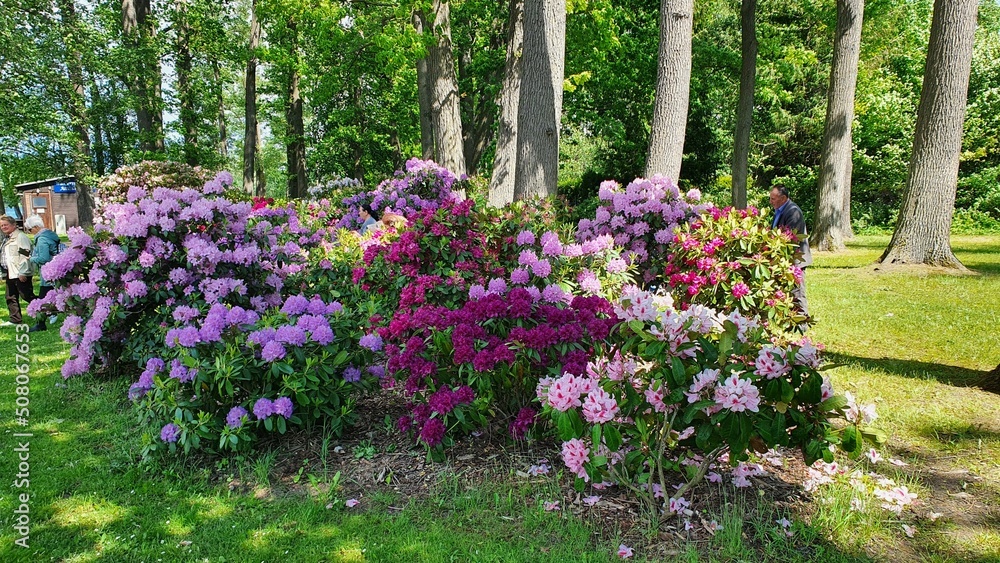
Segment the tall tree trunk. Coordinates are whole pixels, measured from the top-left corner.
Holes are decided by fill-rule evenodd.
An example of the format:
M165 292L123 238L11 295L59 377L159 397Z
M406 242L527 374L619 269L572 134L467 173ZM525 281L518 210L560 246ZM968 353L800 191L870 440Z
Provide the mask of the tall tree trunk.
M564 73L566 19L566 0L532 0L524 4L522 78L518 106L518 116L516 133L517 149L515 168L514 200L521 200L537 196L553 196L557 191L559 160L559 142Z
M434 126L432 115L432 80L429 69L428 57L424 56L416 62L417 70L418 104L421 138L421 156L423 160L431 160L435 159ZM411 17L417 34L423 34L426 27L425 16L421 10L416 10Z
M433 23L429 26L432 37L428 42L424 86L430 91L430 109L431 129L433 133L434 161L458 175L466 174L462 135L462 127L458 88L452 46L450 26L450 10L448 0L433 0L430 14L420 15L420 28L426 34L429 21ZM418 75L418 87L421 85Z
M756 75L756 63L758 48L755 25L756 0L742 0L741 11L741 28L742 54L741 70L734 149L732 176L732 204L738 209L745 209L747 205L748 162L753 112Z
M255 133L255 155L254 159L255 171L255 186L254 195L258 197L265 197L267 182L265 170L263 165L262 150L262 146L259 126L257 126Z
M151 0L122 0L122 28L128 44L133 51L133 63L129 73L129 84L133 95L137 100L136 113L140 139L140 149L147 152L163 152L165 148L163 130L160 59L155 46L156 24L151 15Z
M918 109L913 148L902 205L892 239L879 261L883 263L926 264L957 268L964 268L952 251L950 244L950 230L955 202L964 118L966 106L978 7L978 0L935 0L927 59Z
M287 77L286 121L287 123L286 140L287 172L288 196L291 200L304 197L306 192L305 138L303 112L303 102L300 90L299 54L297 30L297 23L293 20L287 24L287 29L291 38L289 57L291 61Z
M247 64L245 75L245 123L243 157L243 190L248 193L254 193L256 164L255 159L258 151L257 144L259 137L257 118L256 89L256 72L258 52L261 35L261 26L257 16L257 1L253 0L251 4L251 17Z
M864 0L837 0L837 19L828 95L828 103L818 183L818 201L811 245L819 251L839 251L845 248L844 223L850 224L849 209L844 210L844 203L850 199L844 195L850 191L852 166L852 125L854 117L855 93L859 62Z
M94 156L93 160L95 173L99 176L105 175L107 170L107 153L109 147L105 139L105 121L107 117L106 108L99 87L95 84L91 83L90 88L90 95L92 102L90 116L91 125L93 129L92 142L92 151Z
M193 61L190 44L191 32L187 15L187 0L176 0L175 5L176 20L174 23L176 38L175 42L176 58L177 86L180 103L180 110L179 115L182 126L184 143L183 152L186 163L195 166L199 164L198 143L198 120L195 96L191 84Z
M680 174L689 102L691 67L691 51L693 27L693 0L661 0L659 59L653 119L651 125L651 135L645 175L662 174L677 181Z
M93 222L93 203L89 189L85 189L84 183L91 173L91 143L85 97L85 87L83 83L83 70L80 53L73 43L73 39L80 33L77 16L73 0L58 0L57 4L59 9L63 36L66 41L66 65L68 76L68 86L66 94L67 107L74 135L73 154L73 171L79 185L77 201L78 207L78 220L82 226L90 226Z
M214 57L212 62L213 68L214 89L216 94L218 111L217 116L218 140L218 151L223 160L228 159L228 135L226 123L225 103L223 93L224 87L221 79L219 62Z
M521 80L521 55L523 43L523 0L510 0L507 28L507 46L503 80L498 102L500 107L500 111L493 171L489 187L489 204L498 208L513 202L517 146L517 125Z

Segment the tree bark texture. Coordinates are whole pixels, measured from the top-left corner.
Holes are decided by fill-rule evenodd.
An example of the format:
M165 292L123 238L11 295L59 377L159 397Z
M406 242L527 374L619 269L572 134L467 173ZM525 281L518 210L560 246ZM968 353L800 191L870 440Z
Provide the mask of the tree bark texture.
M477 173L482 156L493 137L493 127L496 120L495 100L484 95L481 91L460 97L463 129L463 138L466 173L473 175ZM467 49L459 58L458 70L460 83L470 77L466 71L472 62L472 52ZM492 72L481 80L487 83L495 83L499 76L499 72Z
M521 200L539 196L543 197L555 195L557 191L559 160L559 140L563 89L566 21L566 0L532 0L524 3L523 22L522 70L516 134L517 146L513 200Z
M745 209L747 205L748 162L753 113L758 45L755 24L756 0L742 0L741 11L741 36L742 46L741 53L742 59L737 113L732 175L732 204L738 209Z
M433 0L431 13L422 16L422 27L427 33L426 24L432 22L426 57L427 75L426 85L430 90L431 127L433 132L434 152L434 161L459 176L466 173L458 86L453 53L450 25L450 9L448 0Z
M916 122L913 148L902 205L892 239L879 261L883 263L924 264L964 269L950 247L950 229L954 208L964 120L978 7L978 0L935 0L928 52Z
M299 54L296 21L290 21L287 27L291 38L291 43L289 57L292 62L288 72L287 81L286 118L287 125L286 142L288 197L293 200L304 197L306 193L306 187L305 134L304 130L303 101L300 90Z
M423 160L431 160L435 159L434 148L434 126L432 118L432 91L431 78L429 71L428 57L425 56L417 61L418 108L419 112L421 139L421 154ZM417 9L412 16L413 24L418 34L423 34L426 26L423 12Z
M186 0L176 0L175 7L176 20L174 24L176 37L175 47L178 97L180 101L180 108L179 115L182 127L184 144L183 151L185 162L192 166L199 165L198 142L198 119L195 95L192 89L191 83L193 68L193 56L191 50L191 29L188 21Z
M513 201L515 172L517 151L517 125L521 80L521 67L523 40L523 18L524 0L510 0L509 5L506 58L502 85L498 100L500 112L497 132L494 165L489 187L489 205L499 207L509 204Z
M691 67L691 53L693 25L693 0L661 0L660 29L657 82L649 148L645 174L647 178L658 173L677 180L680 174L689 102Z
M256 87L256 72L258 51L261 35L261 24L257 17L257 1L253 0L251 7L251 17L247 64L245 76L245 123L243 157L243 190L248 193L254 193L255 179L255 159L257 152L258 127L257 120Z
M844 241L850 235L844 231L845 222L850 229L850 207L845 208L845 202L849 202L852 170L852 129L864 6L864 0L837 0L837 20L828 94L828 102L818 182L818 200L811 245L819 251L839 251L845 249Z

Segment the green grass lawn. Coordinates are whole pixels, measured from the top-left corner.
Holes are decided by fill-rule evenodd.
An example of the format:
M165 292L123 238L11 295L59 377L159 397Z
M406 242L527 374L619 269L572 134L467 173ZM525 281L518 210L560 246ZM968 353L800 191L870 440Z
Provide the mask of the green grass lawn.
M30 418L25 428L15 423L15 333L9 328L0 331L0 432L3 436L0 464L0 562L27 561L611 561L620 539L602 523L564 513L544 512L540 502L560 494L556 480L529 483L510 474L486 483L468 483L443 467L430 496L417 501L384 492L365 496L360 506L349 510L335 487L323 494L281 493L281 486L269 488L274 456L215 459L202 468L191 458L156 467L138 464L139 440L135 418L125 397L129 383L80 378L64 382L58 372L67 350L54 330L31 335ZM822 491L795 517L795 538L787 539L774 531L774 509L740 497L719 505L716 516L725 528L711 541L689 546L673 556L678 560L759 561L850 561L857 560L1000 561L1000 501L1000 396L977 388L1000 361L1000 237L954 237L954 250L975 275L875 271L869 267L889 238L861 237L842 255L817 255L815 266L807 271L808 295L817 323L810 336L826 345L832 367L826 372L840 389L850 390L863 402L877 402L879 417L874 425L890 434L882 453L908 462L907 467L883 466L879 469L918 492L920 500L905 520L916 525L913 539L906 537L899 519L883 511L849 512L849 492L838 484ZM16 432L30 432L30 548L14 545L17 495L25 490L12 487L18 468ZM212 475L229 472L254 485L249 491L231 490ZM645 552L634 536L629 540L641 561ZM664 541L651 532L644 536L650 545ZM331 476L322 475L323 484L336 484ZM927 513L944 514L932 523Z

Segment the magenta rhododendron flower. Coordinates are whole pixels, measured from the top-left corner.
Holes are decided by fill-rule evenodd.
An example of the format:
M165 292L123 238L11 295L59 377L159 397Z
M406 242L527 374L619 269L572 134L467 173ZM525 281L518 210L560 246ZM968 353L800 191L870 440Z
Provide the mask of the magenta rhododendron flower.
M749 295L750 291L749 287L745 283L741 282L736 282L738 283L733 284L731 291L732 295L735 299L739 299L747 295Z

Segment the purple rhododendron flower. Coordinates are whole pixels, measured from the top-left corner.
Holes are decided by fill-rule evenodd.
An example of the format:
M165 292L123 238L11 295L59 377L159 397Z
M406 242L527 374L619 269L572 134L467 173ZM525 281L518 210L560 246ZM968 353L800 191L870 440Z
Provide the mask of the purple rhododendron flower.
M264 398L260 398L255 403L253 407L253 412L258 420L262 420L275 413L274 404L270 399Z
M288 297L281 309L281 312L290 315L300 315L306 311L310 304L309 300L305 297L301 295L293 295Z
M268 342L262 347L261 354L262 359L269 362L281 359L285 357L286 353L284 346L276 340L273 340Z
M282 416L286 419L290 419L293 412L293 404L290 398L286 397L278 397L273 403L273 412Z
M160 437L163 442L172 443L176 443L180 436L180 428L176 424L168 423L162 427Z
M535 235L530 231L526 230L520 232L517 236L516 243L519 245L530 245L534 244L535 240Z
M344 381L351 383L360 381L361 377L361 370L353 366L350 366L344 370L343 375Z
M377 352L381 350L383 346L382 338L376 334L367 334L359 339L359 344L360 346L374 352Z
M428 420L427 420L420 432L420 438L428 445L433 447L440 444L445 434L446 429L443 422L437 418L433 418Z
M240 428L243 424L243 417L248 415L248 411L241 406L235 406L228 412L226 419L226 426L235 429Z

